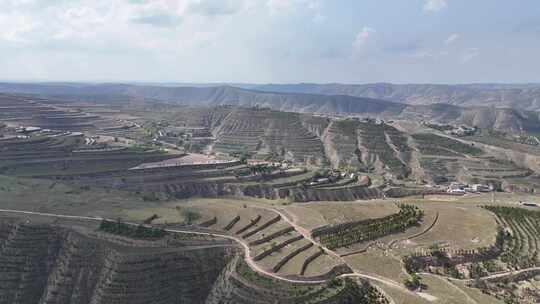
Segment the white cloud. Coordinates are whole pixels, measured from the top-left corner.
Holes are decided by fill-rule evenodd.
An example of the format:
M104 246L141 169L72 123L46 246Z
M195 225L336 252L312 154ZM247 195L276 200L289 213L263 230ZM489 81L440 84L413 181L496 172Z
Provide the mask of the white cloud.
M283 13L295 9L304 9L306 8L313 12L319 12L321 7L320 1L316 0L267 0L266 5L269 9L271 14Z
M222 30L222 16L243 13L245 0L225 0L221 1L203 0L135 0L114 1L106 0L79 0L75 1L61 0L50 1L32 0L4 0L8 3L0 3L0 44L15 46L24 43L36 50L40 49L71 50L91 52L97 50L111 52L128 49L173 50L199 43L214 32Z
M0 40L4 40L10 43L22 44L28 42L29 36L35 29L39 27L39 23L35 22L28 17L23 15L12 15L9 17L0 19Z
M470 61L476 57L480 55L480 50L477 48L470 48L464 52L461 57L461 61L464 63L466 63Z
M457 41L460 37L460 35L456 33L454 33L450 35L444 42L445 43L443 44L450 45Z
M373 34L376 33L376 30L372 28L368 27L363 27L361 31L356 35L355 39L352 44L354 49L356 50L360 50L364 48L364 47L370 39Z
M292 2L294 1L286 0L268 0L266 4L266 5L269 9L271 13L277 13L282 12L291 8L293 3Z
M424 3L423 10L426 12L438 12L444 9L448 6L446 0L425 0L425 5Z
M243 9L247 4L242 0L221 0L217 1L213 0L201 0L190 3L189 8L189 12L197 13L203 15L209 16L224 15L231 15L237 13Z

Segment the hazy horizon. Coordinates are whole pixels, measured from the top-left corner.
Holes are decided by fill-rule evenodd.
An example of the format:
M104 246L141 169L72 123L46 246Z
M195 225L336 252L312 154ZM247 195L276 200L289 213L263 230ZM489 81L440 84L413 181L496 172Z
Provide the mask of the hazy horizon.
M453 86L497 85L524 86L540 86L540 82L479 82L461 83L413 82L386 82L382 81L353 83L351 82L261 82L257 83L253 82L177 82L139 81L135 80L131 81L125 80L75 80L71 81L67 80L42 80L22 79L20 80L0 79L0 83L24 84L49 85L47 84L56 85L60 84L73 85L104 85L113 84L160 86L230 86L234 87L251 86L278 85L348 85L352 86L371 85L381 84L400 85L430 85Z
M479 0L474 2L462 0L361 1L343 0L152 0L78 0L74 1L6 0L0 4L0 79L19 82L210 83L280 84L291 83L339 83L354 84L377 83L415 84L422 83L445 84L494 83L505 84L540 83L540 61L536 58L540 50L540 2L531 0L515 2Z

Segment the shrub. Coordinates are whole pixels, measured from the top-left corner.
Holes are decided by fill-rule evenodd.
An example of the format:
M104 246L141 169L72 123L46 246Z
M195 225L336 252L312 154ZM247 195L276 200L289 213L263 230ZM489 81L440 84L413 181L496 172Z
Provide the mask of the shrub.
M191 209L185 208L184 208L180 210L180 214L184 217L185 221L186 224L189 225L193 224L196 221L201 218L201 214Z

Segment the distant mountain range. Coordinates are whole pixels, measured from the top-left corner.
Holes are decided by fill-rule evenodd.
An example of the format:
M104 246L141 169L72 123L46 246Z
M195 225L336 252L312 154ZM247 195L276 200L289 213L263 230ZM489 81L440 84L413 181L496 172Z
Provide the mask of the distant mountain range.
M37 84L15 83L0 83L0 92L31 94L60 97L66 96L128 96L132 98L156 100L164 102L186 105L221 105L256 106L269 107L277 110L312 113L339 114L349 113L354 114L398 114L407 106L403 104L369 98L340 95L302 94L297 93L265 92L229 86L201 87L182 87L116 84L98 84L94 85L82 84Z
M382 84L352 85L334 84L246 85L250 89L228 86L170 86L123 84L34 83L0 83L0 92L30 94L67 99L75 99L93 100L101 102L117 102L123 98L144 101L158 101L183 105L204 106L227 105L268 107L277 110L309 113L361 115L386 118L428 120L445 123L453 123L514 132L525 131L540 132L540 112L534 112L540 109L540 85L404 85Z
M430 104L441 103L462 106L483 106L510 107L515 109L531 111L540 111L540 84L487 84L453 85L415 84L398 84L378 83L357 85L341 84L273 84L254 86L249 86L253 89L276 92L320 94L327 95L345 95L378 99L410 104Z

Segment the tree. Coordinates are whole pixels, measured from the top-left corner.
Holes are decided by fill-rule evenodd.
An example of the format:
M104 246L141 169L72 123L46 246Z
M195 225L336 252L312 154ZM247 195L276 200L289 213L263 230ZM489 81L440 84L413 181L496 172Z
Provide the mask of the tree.
M201 218L201 215L197 212L193 210L185 208L186 209L181 209L181 214L184 218L187 225L191 225L196 221Z
M342 280L336 277L334 277L328 281L327 286L329 288L336 288L341 286L342 284Z
M415 290L422 287L421 279L416 273L412 273L414 274L411 274L411 278L404 281L404 285L409 289L411 290Z

